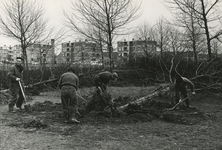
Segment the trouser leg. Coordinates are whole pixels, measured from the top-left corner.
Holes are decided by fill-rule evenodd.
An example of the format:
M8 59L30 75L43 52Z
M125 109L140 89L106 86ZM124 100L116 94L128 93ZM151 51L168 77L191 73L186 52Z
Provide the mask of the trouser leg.
M186 92L185 94L184 92L183 97L186 98L185 102L187 106L187 107L191 107L190 106L189 98Z
M61 96L62 105L63 111L64 116L67 121L70 119L69 110L69 109L68 106L69 108L68 103L68 98L64 97L66 96Z
M180 98L180 93L179 88L176 84L175 89L175 103L177 104L179 102Z
M73 120L73 119L77 122L76 118L72 118L74 117L78 114L77 103L76 89L72 86L64 86L63 88L62 86L61 93L62 93L61 96L64 113L67 120L68 121L72 122Z
M19 91L19 96L18 100L16 104L17 107L21 107L23 103L24 99L21 89Z
M183 87L181 91L181 92L183 96L183 98L186 98L185 102L188 108L190 106L189 99L188 94L187 96L187 91L186 87Z
M103 93L104 92L105 92L107 88L107 85L103 83L101 85Z
M76 91L72 89L70 92L71 92L70 107L70 111L72 118L74 116L76 119L76 115L80 115L79 111L78 110L78 106L77 102L78 104L76 93Z
M14 107L17 102L18 96L19 98L19 89L10 89L10 94L9 107L12 108Z

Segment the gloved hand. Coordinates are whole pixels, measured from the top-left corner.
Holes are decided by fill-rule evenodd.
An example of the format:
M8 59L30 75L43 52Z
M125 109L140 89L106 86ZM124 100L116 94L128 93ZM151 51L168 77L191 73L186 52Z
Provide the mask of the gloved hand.
M21 79L20 78L16 78L16 81L20 81Z
M192 95L195 95L195 92L192 92Z

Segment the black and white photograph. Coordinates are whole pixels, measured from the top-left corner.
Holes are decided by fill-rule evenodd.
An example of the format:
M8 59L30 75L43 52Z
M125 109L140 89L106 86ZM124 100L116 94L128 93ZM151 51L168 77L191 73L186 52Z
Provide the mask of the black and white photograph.
M217 0L0 0L0 150L222 150L222 0Z

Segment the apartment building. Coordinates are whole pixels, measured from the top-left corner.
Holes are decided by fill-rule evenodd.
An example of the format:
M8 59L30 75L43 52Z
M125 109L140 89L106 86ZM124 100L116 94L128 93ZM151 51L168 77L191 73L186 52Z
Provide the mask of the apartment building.
M5 46L1 47L0 48L0 62L3 63L11 63L15 62L17 56L21 56L21 52L20 54L19 51L15 51L15 48L10 46L9 47Z
M31 46L27 47L26 51L27 53L27 60L28 64L33 65L39 65L45 63L43 64L53 65L55 62L55 52L54 39L51 39L51 43L44 44L42 43L34 42ZM11 59L11 62L15 62L15 58L18 56L22 56L22 52L21 45L16 45L11 48L11 52L9 49L8 51L8 55L9 55L14 59Z
M3 46L5 47L0 47L0 62L4 62L8 61L8 53L10 52L8 52L11 47L9 47Z
M66 63L79 64L77 63L84 64L95 64L100 63L101 51L99 45L91 41L85 40L84 41L80 40L79 41L69 42L62 43L61 47L62 46L60 54L57 57L57 62L58 64L62 63Z
M117 44L117 48L118 56L124 61L130 61L136 59L137 57L144 56L154 53L156 53L157 47L157 42L155 41L150 40L150 38L146 39L142 39L141 38L137 39L133 39L130 41L126 41L125 39L122 41L118 41Z

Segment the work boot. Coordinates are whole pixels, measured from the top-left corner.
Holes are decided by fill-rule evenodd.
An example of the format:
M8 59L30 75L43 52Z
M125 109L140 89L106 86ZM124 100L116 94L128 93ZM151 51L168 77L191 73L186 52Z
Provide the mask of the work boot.
M21 106L18 107L17 105L17 107L18 109L23 111L24 110L26 109Z
M70 118L70 123L78 123L79 124L81 122L76 119L77 118L72 118L71 120Z

